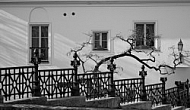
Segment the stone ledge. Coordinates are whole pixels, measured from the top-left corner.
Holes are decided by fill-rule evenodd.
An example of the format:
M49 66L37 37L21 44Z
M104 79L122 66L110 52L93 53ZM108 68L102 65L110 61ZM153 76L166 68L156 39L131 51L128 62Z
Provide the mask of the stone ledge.
M142 101L138 102L130 103L122 104L121 107L122 109L125 110L151 110L151 101Z
M172 110L185 110L185 107L183 106L179 106L172 108Z
M20 99L12 101L7 101L3 103L7 104L34 104L43 105L47 102L47 98L45 97L30 97L32 98L28 98Z
M86 101L86 107L90 107L103 108L120 108L120 98L118 97L108 97L106 98L96 99L88 101Z
M70 107L56 106L57 107L49 106L40 105L26 104L0 104L0 110L120 110L122 109L118 109L102 108L94 108L78 107Z
M60 98L54 99L48 99L46 105L56 106L60 106L75 107L81 107L85 106L86 101L85 103L85 97L83 96L73 96L71 97Z
M152 108L151 110L172 110L172 108L170 104L167 104L158 106Z

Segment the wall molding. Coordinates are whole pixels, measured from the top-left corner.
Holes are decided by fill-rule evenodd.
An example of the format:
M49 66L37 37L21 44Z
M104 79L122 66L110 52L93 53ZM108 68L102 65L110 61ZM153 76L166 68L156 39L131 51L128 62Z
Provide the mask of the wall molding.
M190 0L61 0L63 1L57 0L38 0L40 1L32 0L16 0L18 1L11 0L8 0L4 1L0 1L0 5L2 6L6 6L10 5L10 6L27 5L40 5L38 6L45 5L52 6L57 5L55 6L64 5L69 5L86 6L166 6L170 5L174 6L183 5L190 5Z

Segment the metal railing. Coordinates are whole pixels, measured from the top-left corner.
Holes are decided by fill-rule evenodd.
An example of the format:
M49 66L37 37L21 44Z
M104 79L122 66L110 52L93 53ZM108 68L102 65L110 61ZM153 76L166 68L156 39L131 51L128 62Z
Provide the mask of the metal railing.
M172 87L174 88L170 88L166 90L166 95L167 99L166 97L167 101L166 99L167 103L170 103L173 107L178 105L179 101L178 97L179 99L178 92L178 88L176 87Z
M128 79L114 80L115 90L116 97L117 96L121 98L121 103L130 102L136 101L140 101L141 100L142 90L142 78L134 78L132 79Z
M32 97L33 85L35 69L34 66L22 66L18 67L14 67L4 68L0 68L0 95L3 95L5 101L18 99Z
M112 74L111 76L112 73L108 72L102 72L100 73L93 73L83 74L79 74L77 75L78 77L79 92L81 96L86 96L87 100L89 99L93 99L98 98L105 97L109 95L111 90L111 84L112 76L111 78Z
M39 72L39 79L40 83L41 95L46 96L48 99L59 98L72 96L72 90L74 83L75 79L74 78L75 70L72 68L68 68L70 69L53 69L41 70L37 71Z
M146 85L146 88L147 100L151 101L153 106L160 105L162 104L163 98L163 89L162 91L163 87L163 84L162 83L158 83L156 84Z
M112 96L120 97L122 103L138 101L147 101L145 100L152 101L153 106L162 104L169 103L173 106L177 106L181 105L184 106L188 106L189 100L189 81L176 83L176 87L165 90L165 86L166 78L161 78L162 83L153 84L149 85L145 85L145 80L146 72L143 67L139 74L141 78L124 79L118 80L113 80L113 71L111 72L92 73L84 74L77 74L77 67L73 68L63 69L54 69L38 70L38 62L36 62L34 66L25 66L4 68L0 68L0 95L3 95L5 101L13 100L35 96L45 96L50 99L74 96L78 95L85 96L87 100L105 97Z

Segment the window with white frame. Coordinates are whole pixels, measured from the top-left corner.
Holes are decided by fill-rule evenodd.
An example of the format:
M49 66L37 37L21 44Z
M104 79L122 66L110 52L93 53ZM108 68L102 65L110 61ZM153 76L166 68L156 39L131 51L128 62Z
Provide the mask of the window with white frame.
M49 31L49 24L31 24L30 27L30 37L31 35L30 44L31 44L30 47L30 58L34 56L34 50L37 50L42 62L47 62L48 64L49 60L49 53L48 51L49 47L48 43L49 39L48 35Z
M96 51L107 51L108 49L108 31L93 31L93 50Z
M158 50L158 37L155 36L155 31L156 23L154 22L135 22L135 31L136 33L135 46L136 49L147 49L154 48Z

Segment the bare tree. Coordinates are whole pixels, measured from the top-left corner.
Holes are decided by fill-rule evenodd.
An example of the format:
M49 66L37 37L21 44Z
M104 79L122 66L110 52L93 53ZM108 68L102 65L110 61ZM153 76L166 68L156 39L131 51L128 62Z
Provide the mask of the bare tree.
M171 55L172 55L174 59L173 62L173 66L172 66L165 64L160 64L157 66L153 66L148 63L148 62L152 62L155 63L156 61L156 59L154 55L152 54L155 52L155 48L153 47L149 47L150 51L148 53L142 50L136 49L134 45L135 43L139 38L138 36L137 38L137 32L133 31L133 34L125 38L119 34L115 36L112 40L119 39L122 41L127 42L125 43L129 44L129 48L118 54L117 54L110 56L106 57L102 57L96 54L90 53L81 55L86 58L84 59L86 60L82 60L80 55L77 55L77 57L81 63L84 72L90 72L85 69L85 65L84 65L86 61L91 60L95 62L95 65L93 69L89 71L98 72L100 67L100 66L110 61L111 60L115 60L124 57L131 57L136 60L143 65L150 69L153 69L163 75L167 74L171 74L175 73L175 71L176 67L180 64L179 59L179 55L174 52L175 48L173 47L171 47L172 51ZM73 49L71 49L71 51L67 54L70 54L74 52L77 53L81 52L83 49L89 45L92 45L92 43L91 41L93 37L93 35L89 34L85 34L90 37L89 38L86 42L83 42L80 46ZM134 52L138 53L142 53L142 52L148 56L148 58L146 59L139 58L138 56L134 54ZM165 73L162 72L162 69L170 69L170 71L168 71ZM150 37L153 38L158 36L154 36Z

